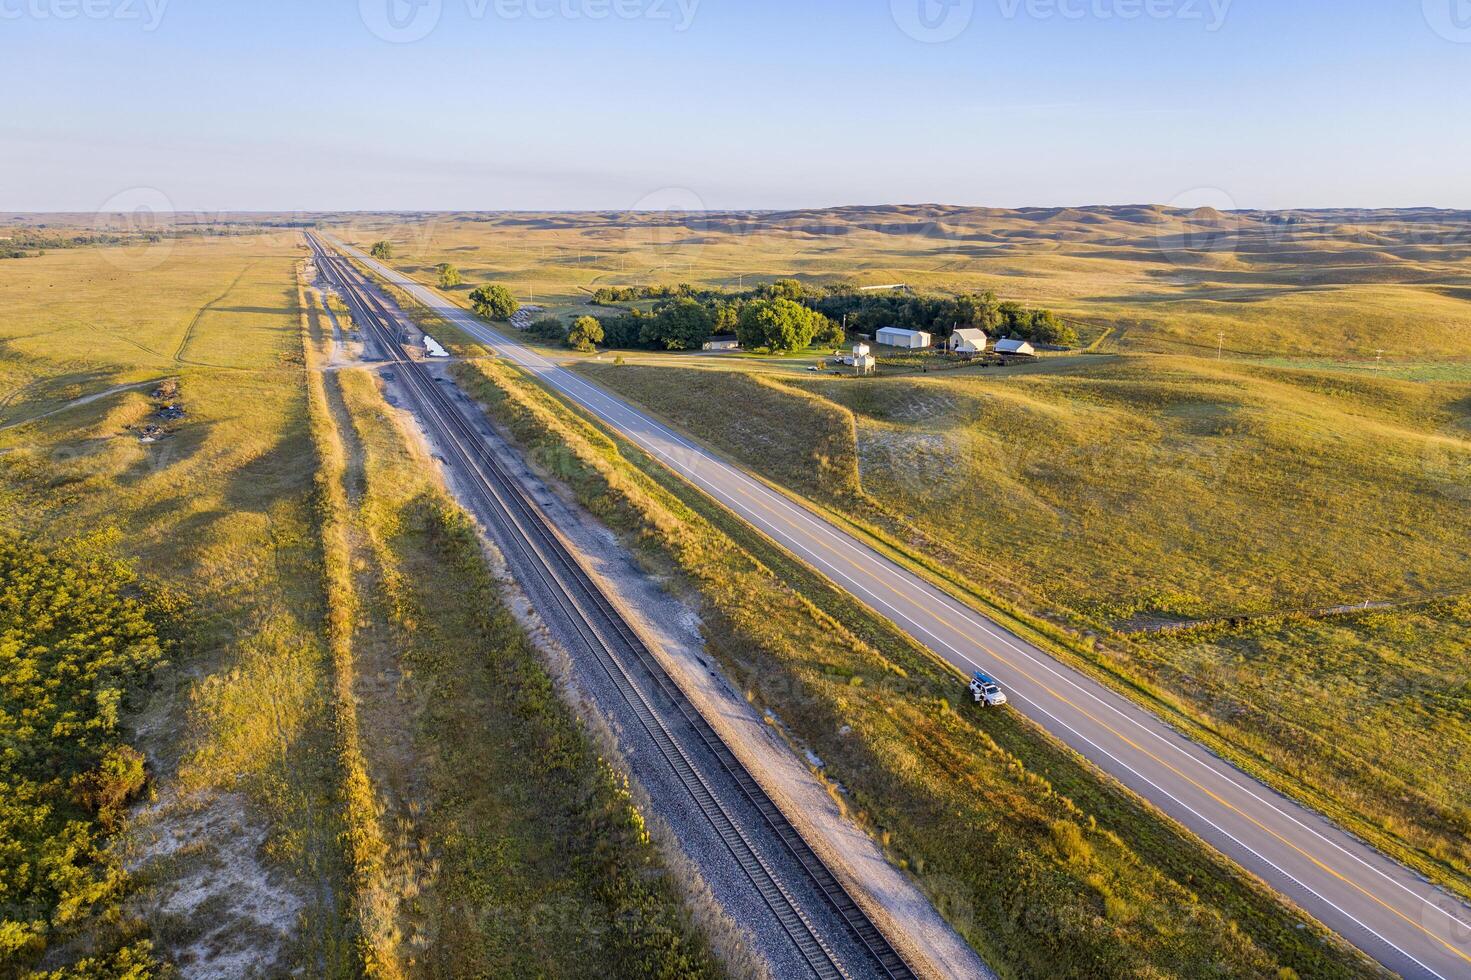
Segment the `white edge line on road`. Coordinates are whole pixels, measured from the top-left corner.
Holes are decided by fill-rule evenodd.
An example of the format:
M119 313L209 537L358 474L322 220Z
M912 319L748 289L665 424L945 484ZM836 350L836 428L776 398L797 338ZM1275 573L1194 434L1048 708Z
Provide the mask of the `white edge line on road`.
M1055 667L1022 648L1000 627L979 618L975 612L935 586L895 566L892 561L815 516L811 512L745 473L742 468L719 458L607 392L488 326L416 281L369 259L344 245L420 299L482 339L520 355L510 358L520 366L532 368L556 389L602 415L625 413L698 458L737 476L774 513L799 520L832 545L837 545L860 559L898 595L916 602L911 592L916 584L926 594L918 598L943 603L947 610L1107 710L1217 777L1223 774L1201 758L1078 683ZM1231 786L1348 857L1452 922L1467 925L1449 910L1416 893L1411 888L1236 780L1227 778ZM1434 971L1295 878L1268 859L1051 714L1032 701L1033 706L1151 786L1351 920L1434 975ZM912 623L912 627L926 634L964 661L980 669L972 659L922 626ZM652 446L640 446L671 466L679 462ZM853 589L870 591L823 561L832 574L842 576ZM894 616L907 619L896 608L870 593L871 602L883 605ZM789 547L800 542L768 524L767 533L788 539ZM1246 781L1254 781L1229 760L1219 760ZM719 489L696 474L703 489L720 497ZM579 395L566 380L584 390Z

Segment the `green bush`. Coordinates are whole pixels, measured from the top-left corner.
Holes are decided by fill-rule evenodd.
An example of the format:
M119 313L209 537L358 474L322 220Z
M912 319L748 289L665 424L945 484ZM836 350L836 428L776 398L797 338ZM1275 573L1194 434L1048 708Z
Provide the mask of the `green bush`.
M103 539L74 540L52 550L0 531L0 898L0 976L26 972L50 946L117 901L125 877L108 850L108 833L120 819L122 808L144 785L143 757L120 740L119 713L128 691L163 660L163 649L144 603L133 596L137 583L129 566L109 556ZM81 975L137 975L149 959L145 951L134 951L124 971L79 970ZM94 963L110 962L112 955L94 953Z

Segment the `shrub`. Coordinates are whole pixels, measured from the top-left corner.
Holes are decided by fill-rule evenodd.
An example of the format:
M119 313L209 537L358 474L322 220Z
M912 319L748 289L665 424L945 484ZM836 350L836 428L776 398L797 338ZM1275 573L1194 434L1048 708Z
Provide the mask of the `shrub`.
M142 789L146 781L144 756L130 746L120 745L109 750L103 757L97 767L72 777L70 784L73 799L78 805L97 816L102 824L110 828L114 826L124 804L135 798Z
M562 342L568 339L568 332L561 320L555 317L543 317L532 322L528 328L528 332L535 337L552 342Z
M445 290L453 288L462 284L463 278L457 267L449 263L440 263L436 268L438 275L438 285L440 289Z

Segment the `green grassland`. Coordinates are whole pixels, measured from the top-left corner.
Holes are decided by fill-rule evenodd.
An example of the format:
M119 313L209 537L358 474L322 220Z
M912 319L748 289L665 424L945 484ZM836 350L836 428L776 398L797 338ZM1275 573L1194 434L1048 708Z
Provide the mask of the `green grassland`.
M620 780L559 701L526 640L508 614L465 521L429 484L368 378L313 370L325 332L296 276L306 251L297 233L178 239L158 249L78 247L4 262L0 282L0 543L22 558L0 568L0 607L16 613L55 601L75 563L90 580L71 589L78 622L96 606L110 623L25 627L1 616L0 712L18 769L0 771L5 784L0 886L26 903L0 919L0 975L40 964L72 976L152 976L217 945L246 944L262 972L334 977L483 972L637 975L645 963L677 976L719 973L660 863ZM154 856L145 837L159 816L122 810L139 793L162 813L216 810L266 826L260 873L287 880L304 905L283 947L248 947L260 926L235 900L234 873L207 837ZM25 706L44 711L79 686L82 705L46 731L8 723ZM205 907L166 912L154 898L201 876L216 883ZM544 917L562 925L529 945L515 926ZM451 581L460 602L436 602L430 591ZM38 774L24 764L33 757L69 760ZM183 417L160 418L163 401L183 407ZM50 825L71 817L81 821L59 836ZM432 711L405 711L399 693ZM146 753L140 773L128 745Z
M171 665L123 715L148 757L150 783L161 797L206 799L216 792L242 792L270 817L269 857L307 883L309 927L289 958L335 976L352 971L347 924L339 914L345 882L337 841L342 828L331 805L336 779L325 747L333 721L323 706L326 659L319 638L324 608L311 494L315 457L309 436L294 269L299 254L293 235L177 243L151 268L122 267L117 249L80 248L9 262L0 273L0 375L5 393L0 435L0 500L8 527L38 542L56 541L85 530L114 529L117 552L172 609ZM68 402L121 383L171 377L186 414L156 443L140 442L141 427L156 421L147 385L67 409ZM164 956L186 949L218 924L193 917L147 919ZM165 884L203 856L181 855L139 868L140 885Z
M893 206L786 212L379 215L340 219L334 231L361 248L383 237L394 243L396 266L432 284L438 262L458 265L466 282L451 293L462 297L479 282L501 281L524 302L534 299L563 315L597 311L585 305L596 286L686 282L735 288L788 275L813 283L904 284L925 291L995 290L1002 298L1053 309L1076 322L1087 340L1112 327L1109 345L1125 351L1230 352L1373 360L1381 349L1390 360L1471 357L1471 235L1465 213L1443 211L1236 213L1143 207L1005 210L933 206Z
M822 759L836 800L874 834L988 962L1007 976L1342 976L1374 973L1369 965L1285 908L1270 892L1012 714L983 715L963 707L955 680L900 632L789 558L636 450L582 418L512 369L491 358L456 365L457 376L550 474L567 481L582 502L637 546L640 556L698 602L709 648L759 709L769 709L792 736Z
M1464 544L1471 529L1471 385L1406 381L1364 373L1271 367L1255 362L1167 356L1103 356L1048 360L1029 367L868 379L837 379L740 371L738 362L704 358L698 377L673 356L620 365L582 362L587 376L634 399L781 485L847 517L960 588L1066 625L1079 637L1072 653L1130 686L1156 692L1165 709L1193 719L1246 764L1428 872L1464 890L1471 881L1466 760L1444 750L1471 737L1471 689L1457 601L1329 623L1277 618L1243 628L1219 626L1144 638L1124 631L1147 624L1283 613L1369 600L1408 602L1467 590L1471 567Z

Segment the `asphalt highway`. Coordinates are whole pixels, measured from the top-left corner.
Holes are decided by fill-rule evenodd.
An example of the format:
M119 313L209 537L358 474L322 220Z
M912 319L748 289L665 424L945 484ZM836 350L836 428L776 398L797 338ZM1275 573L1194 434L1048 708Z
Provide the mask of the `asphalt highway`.
M1414 978L1471 978L1471 907L1342 830L1325 818L1270 789L1162 722L1157 716L1023 640L733 464L519 342L512 332L495 330L434 291L349 247L333 243L607 424L962 671L984 670L1003 684L1011 705L1396 973Z

